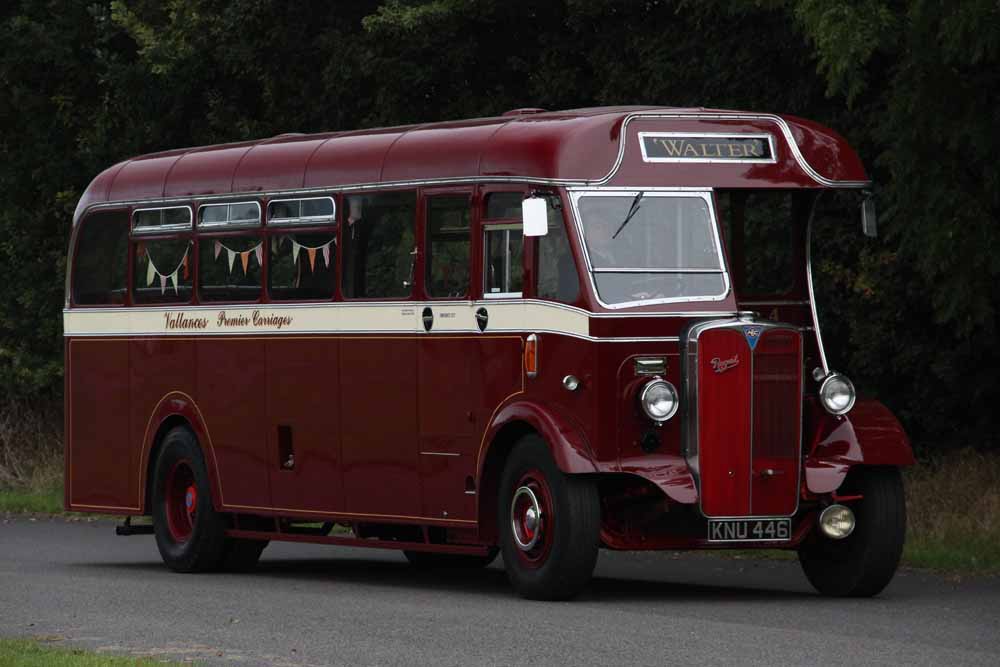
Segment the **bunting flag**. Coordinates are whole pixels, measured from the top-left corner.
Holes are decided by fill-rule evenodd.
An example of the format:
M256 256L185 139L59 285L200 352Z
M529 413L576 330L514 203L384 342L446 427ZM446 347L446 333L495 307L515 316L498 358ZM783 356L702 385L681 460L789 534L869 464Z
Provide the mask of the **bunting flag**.
M230 248L217 240L215 243L215 258L217 261L222 250L226 250L228 270L231 275L237 256L240 258L240 264L243 270L245 276L248 274L250 257L252 256L256 259L258 266L262 266L263 262L263 242L259 243L255 246L245 251L237 251Z
M301 250L306 250L309 261L310 270L315 272L315 263L317 251L321 252L324 264L328 269L331 265L331 247L335 242L335 238L322 245L318 246L306 246L297 242L294 238L289 237L292 247L292 251L293 263L298 264L299 255Z
M179 295L179 283L178 276L183 269L183 278L187 280L189 275L188 270L188 251L186 250L180 261L171 273L164 273L157 269L150 254L146 250L145 255L148 262L146 273L146 283L147 287L151 287L158 276L162 294L165 294L168 279L174 287L175 295Z

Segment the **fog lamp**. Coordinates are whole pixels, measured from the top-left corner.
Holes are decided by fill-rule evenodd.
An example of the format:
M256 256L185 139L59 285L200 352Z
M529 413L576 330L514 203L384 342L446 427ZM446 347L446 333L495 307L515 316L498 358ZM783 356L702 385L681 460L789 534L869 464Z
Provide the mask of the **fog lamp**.
M847 507L839 504L835 504L829 506L822 511L819 518L819 524L821 529L826 536L832 539L843 539L849 536L853 532L855 525L855 517L853 511Z
M674 386L668 381L658 378L647 383L642 390L639 397L640 405L645 414L655 422L662 423L668 420L675 415L679 406L678 394Z
M824 407L830 414L839 415L847 413L854 405L856 397L854 385L848 378L838 373L832 372L823 380L819 390L819 396Z

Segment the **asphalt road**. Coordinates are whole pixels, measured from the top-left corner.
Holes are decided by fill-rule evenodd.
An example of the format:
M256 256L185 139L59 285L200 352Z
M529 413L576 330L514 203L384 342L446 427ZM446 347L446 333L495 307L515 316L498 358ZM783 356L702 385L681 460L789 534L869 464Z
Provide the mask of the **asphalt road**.
M152 536L115 537L112 523L0 518L0 636L44 636L100 651L195 660L207 665L450 664L820 664L1000 665L1000 579L950 579L922 572L902 571L880 597L867 600L830 600L813 595L796 562L725 559L709 555L601 553L594 583L582 597L570 603L527 602L512 594L500 565L478 572L421 573L410 568L398 552L293 544L271 544L254 575L177 575L162 567Z

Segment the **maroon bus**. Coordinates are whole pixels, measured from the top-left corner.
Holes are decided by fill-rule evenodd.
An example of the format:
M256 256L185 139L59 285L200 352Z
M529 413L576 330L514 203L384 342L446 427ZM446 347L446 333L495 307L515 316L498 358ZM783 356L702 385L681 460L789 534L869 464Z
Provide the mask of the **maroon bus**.
M810 257L814 227L853 223L875 232L869 180L856 153L835 132L807 120L779 115L703 109L623 107L550 112L524 108L493 118L315 135L290 134L259 141L168 151L126 160L97 175L78 203L70 241L64 314L66 423L65 508L125 516L119 534L153 533L165 564L181 572L253 567L270 539L399 549L417 566L483 566L500 552L514 589L529 598L568 598L588 584L599 550L796 549L808 579L824 595L868 596L880 592L896 572L906 530L900 467L914 463L905 431L881 402L856 397L851 380L829 367L821 336Z

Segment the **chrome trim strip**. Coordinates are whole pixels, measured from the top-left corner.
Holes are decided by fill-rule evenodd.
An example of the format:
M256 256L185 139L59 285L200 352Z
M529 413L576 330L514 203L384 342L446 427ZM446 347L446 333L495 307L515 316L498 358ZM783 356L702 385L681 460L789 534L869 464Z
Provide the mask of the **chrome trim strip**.
M808 305L812 302L808 300L766 300L762 301L740 301L739 306L763 306L767 305L776 306L791 306Z
M643 161L649 163L676 163L751 164L775 164L777 160L773 136L765 133L713 133L705 132L701 133L669 132L637 132ZM644 140L646 136L653 137L672 137L753 139L766 139L769 145L771 158L679 158L648 157Z
M688 269L666 268L598 268L593 270L594 273L647 273L678 274L721 274L725 272L720 269L704 269L696 268Z
M731 291L731 284L726 266L715 207L711 189L691 190L680 191L671 189L656 190L615 188L585 189L581 188L571 191L570 196L572 211L576 228L585 260L588 277L595 298L602 307L612 310L638 306L670 303L715 302L726 300ZM636 196L640 191L651 197L689 197L696 193L707 205L720 268L717 272L722 275L724 283L724 291L718 295L687 297L675 297L634 301L611 304L604 302L598 291L594 277L595 270L591 261L582 224L582 217L579 212L579 200L584 196Z
M806 273L810 307L815 335L821 363L824 373L829 375L830 371L820 328L812 274L812 245L811 241L814 218L819 197L814 200L807 224L806 239Z
M460 457L461 455L460 453L448 452L420 452L421 455L430 456Z

